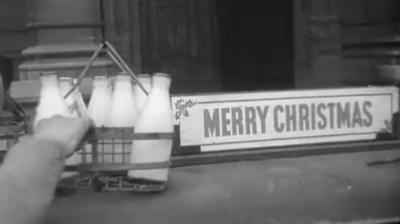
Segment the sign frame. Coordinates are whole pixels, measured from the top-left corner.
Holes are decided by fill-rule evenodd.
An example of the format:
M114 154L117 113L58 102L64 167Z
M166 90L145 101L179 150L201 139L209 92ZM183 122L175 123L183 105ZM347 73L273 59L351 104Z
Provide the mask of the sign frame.
M179 133L179 151L184 153L186 148L200 147L202 152L208 152L245 149L260 148L274 148L278 147L314 144L342 142L365 141L375 140L381 136L393 136L393 115L397 114L399 107L399 89L394 86L370 86L368 87L321 89L299 90L242 92L206 94L207 93L196 94L174 95L172 101L175 125L178 125ZM196 126L201 127L201 124L196 125L196 120L188 129L187 121L195 113L199 113L195 108L199 108L199 104L203 108L218 108L218 104L225 108L236 103L236 107L241 107L258 102L270 105L273 100L276 106L278 102L305 102L311 103L335 99L340 103L346 98L351 100L348 102L356 102L364 100L372 99L372 105L379 104L380 106L379 110L373 109L373 116L384 117L384 123L380 121L381 124L367 132L351 133L338 133L336 137L332 137L330 131L325 137L303 135L298 140L282 139L279 141L271 141L266 134L266 139L252 138L252 136L244 136L250 137L250 141L238 142L237 138L233 137L234 141L224 142L223 138L216 138L210 142L206 143L197 139L205 137L200 136ZM205 122L197 115L196 119L201 123ZM196 143L196 138L198 144L189 144L192 140ZM186 132L192 132L191 136Z

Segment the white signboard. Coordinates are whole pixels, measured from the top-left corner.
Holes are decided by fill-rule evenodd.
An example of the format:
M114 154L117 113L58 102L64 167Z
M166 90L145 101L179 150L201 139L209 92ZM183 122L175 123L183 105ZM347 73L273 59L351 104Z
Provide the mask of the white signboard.
M227 94L174 96L172 100L175 114L175 122L180 125L180 138L181 146L201 145L202 151L208 151L291 145L375 139L378 132L391 131L391 120L394 113L398 111L398 89L394 87L366 87L364 88L352 88L317 90L294 91L258 92L248 92Z

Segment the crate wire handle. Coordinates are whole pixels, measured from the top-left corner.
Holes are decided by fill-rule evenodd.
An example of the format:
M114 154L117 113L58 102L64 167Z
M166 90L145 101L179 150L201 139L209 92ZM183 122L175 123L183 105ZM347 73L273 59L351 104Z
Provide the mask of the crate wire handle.
M148 96L148 92L141 83L137 77L122 58L111 44L107 41L103 41L92 55L88 62L78 77L76 82L69 91L65 94L64 99L66 99L80 84L83 79L88 73L89 68L90 68L102 50L105 50L107 54L112 60L122 71L127 73L131 76L133 80L142 90Z
M106 48L106 52L114 62L115 63L119 66L122 71L126 72L131 76L135 83L139 85L139 87L143 90L146 95L148 95L148 92L141 83L137 77L126 63L122 58L111 44L107 41L104 42Z

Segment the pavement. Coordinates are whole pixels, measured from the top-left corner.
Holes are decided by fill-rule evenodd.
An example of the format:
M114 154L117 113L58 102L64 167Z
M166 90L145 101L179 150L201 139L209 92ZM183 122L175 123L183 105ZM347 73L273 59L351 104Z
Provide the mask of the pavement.
M134 223L194 223L273 223L333 223L368 220L400 217L400 162L371 165L367 164L378 160L389 161L400 157L400 150L393 150L305 157L256 161L237 162L174 168L171 171L167 190L163 194L141 195L124 192L107 192L79 191L71 196L57 198L50 208L44 224L89 223L105 224Z

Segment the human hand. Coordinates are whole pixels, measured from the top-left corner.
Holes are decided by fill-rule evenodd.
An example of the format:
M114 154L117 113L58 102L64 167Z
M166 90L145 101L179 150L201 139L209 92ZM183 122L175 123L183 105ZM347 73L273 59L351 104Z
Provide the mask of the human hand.
M39 121L35 129L34 133L34 137L37 139L48 140L57 142L64 146L66 150L64 153L66 157L71 156L77 148L87 132L92 125L93 127L93 123L90 118L86 117L78 118L69 118L57 115L50 118L44 119Z

